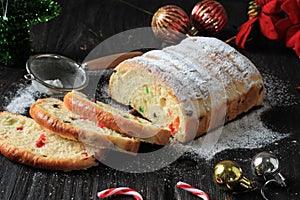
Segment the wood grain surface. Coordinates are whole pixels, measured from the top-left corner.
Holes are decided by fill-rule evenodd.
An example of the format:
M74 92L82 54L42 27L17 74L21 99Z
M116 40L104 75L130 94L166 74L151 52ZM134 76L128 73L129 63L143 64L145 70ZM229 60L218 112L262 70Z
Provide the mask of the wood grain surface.
M292 50L277 42L267 40L257 32L256 37L248 45L247 50L238 49L253 61L263 75L267 74L282 80L286 80L286 93L283 97L288 104L283 106L271 98L265 99L272 107L261 116L265 126L280 133L288 132L289 136L261 148L245 149L247 148L229 149L218 153L210 160L196 158L189 154L185 154L171 164L157 171L145 173L129 173L116 170L102 164L84 171L64 172L35 169L12 162L0 155L0 200L32 199L36 200L41 199L73 199L78 200L97 199L96 193L106 188L124 186L133 188L141 193L145 200L195 200L200 199L175 187L177 181L182 180L207 192L213 200L259 200L263 199L259 191L255 191L242 194L234 194L219 189L212 181L212 171L215 164L222 160L229 159L238 162L242 168L244 175L250 179L257 179L250 169L251 158L260 151L271 151L278 156L280 163L280 172L287 178L287 189L272 187L267 190L270 199L279 200L293 200L300 199L300 127L299 123L300 115L300 94L295 88L300 82L300 64L299 59ZM31 27L31 33L33 40L33 46L36 53L53 53L65 55L81 63L95 47L104 40L120 32L134 28L150 26L152 16L118 0L58 0L62 7L62 13L56 18L48 22ZM25 65L15 69L0 66L0 94L1 110L5 109L6 104L13 98L20 84L29 84L23 79ZM228 13L229 20L225 30L216 36L222 39L228 38L236 34L238 27L246 20L247 0L222 0L223 4ZM197 1L167 0L127 0L132 4L153 13L160 7L167 4L175 4L181 6L189 13ZM110 199L129 200L133 197L116 196ZM269 88L275 88L267 85L267 93Z

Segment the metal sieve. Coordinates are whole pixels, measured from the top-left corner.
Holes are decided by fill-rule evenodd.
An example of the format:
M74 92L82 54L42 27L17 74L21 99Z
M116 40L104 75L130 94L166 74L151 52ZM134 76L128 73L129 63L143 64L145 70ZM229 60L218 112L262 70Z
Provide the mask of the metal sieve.
M80 64L69 58L60 55L54 54L43 54L31 56L26 63L26 69L28 73L24 77L28 80L30 80L47 88L53 93L61 93L70 91L75 90L80 90L86 87L89 79L87 74L87 70L91 71L94 70L100 70L114 67L121 62L126 59L137 56L143 54L140 52L128 52L126 53L121 53L103 57L99 58ZM54 80L59 80L63 86L56 85Z
M85 69L80 65L71 59L60 55L52 54L42 54L40 55L35 55L30 57L26 63L26 67L28 74L25 75L25 78L29 80L35 81L49 89L55 92L67 92L73 90L79 90L83 88L87 85L88 81L88 77L86 74ZM55 85L50 82L46 82L49 80L58 80L62 83L62 87Z

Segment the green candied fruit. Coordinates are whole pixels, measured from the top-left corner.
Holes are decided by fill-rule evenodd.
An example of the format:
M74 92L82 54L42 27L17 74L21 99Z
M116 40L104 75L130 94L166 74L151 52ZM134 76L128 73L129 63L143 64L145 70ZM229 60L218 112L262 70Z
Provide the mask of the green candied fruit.
M139 111L142 113L144 113L144 109L141 107L139 107Z
M11 119L11 116L6 116L5 119L7 120Z
M149 94L149 89L146 85L146 89L145 87L146 90L146 93Z
M6 125L10 125L10 126L16 123L16 119L14 119L10 116L9 116L5 117L6 122L5 120L5 122L8 124Z

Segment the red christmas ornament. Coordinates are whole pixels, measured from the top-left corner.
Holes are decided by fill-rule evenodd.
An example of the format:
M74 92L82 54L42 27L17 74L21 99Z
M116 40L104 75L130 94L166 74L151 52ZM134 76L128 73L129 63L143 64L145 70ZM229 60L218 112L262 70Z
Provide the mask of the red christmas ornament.
M168 43L174 44L180 41L184 38L185 38L187 33L190 28L189 19L188 15L180 7L173 5L167 5L158 9L153 16L151 24L153 32L156 37L161 39L163 42Z
M203 0L196 4L193 9L190 17L191 19L192 28L190 32L190 35L195 35L199 32L202 32L208 34L213 34L217 33L224 28L227 22L227 16L226 12L224 8L219 2L212 0Z

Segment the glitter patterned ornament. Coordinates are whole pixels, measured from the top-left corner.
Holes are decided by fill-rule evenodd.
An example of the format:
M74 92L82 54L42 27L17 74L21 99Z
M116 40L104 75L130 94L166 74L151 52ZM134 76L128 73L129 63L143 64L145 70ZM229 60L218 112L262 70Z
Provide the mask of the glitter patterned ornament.
M173 44L177 43L186 37L186 33L188 32L190 28L189 19L188 15L180 7L173 5L167 5L158 9L153 16L151 24L154 35L161 40L166 43Z
M219 2L212 0L203 0L196 4L193 9L190 17L191 23L193 27L190 31L190 35L195 35L199 32L200 32L204 34L215 34L222 30L225 26L227 22L227 16L226 12L224 8Z

